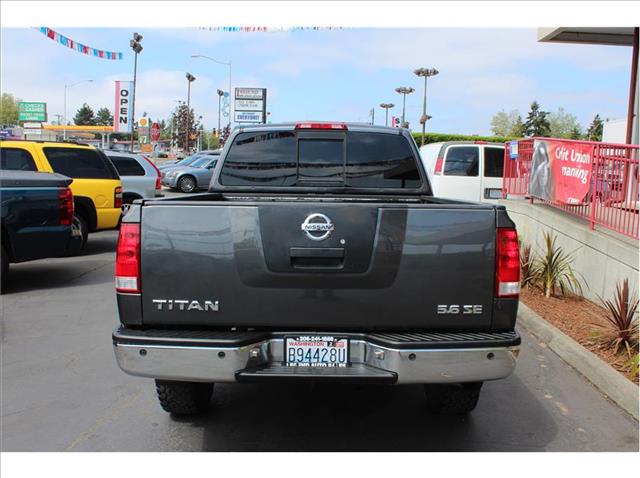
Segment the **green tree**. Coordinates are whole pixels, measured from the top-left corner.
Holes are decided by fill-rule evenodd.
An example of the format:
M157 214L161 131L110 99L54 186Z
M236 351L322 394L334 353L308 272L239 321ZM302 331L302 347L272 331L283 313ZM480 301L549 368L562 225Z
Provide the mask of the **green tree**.
M18 103L22 100L15 98L11 93L2 93L0 100L0 126L7 125L18 125Z
M503 110L494 115L491 121L491 131L497 136L509 136L513 130L519 118L521 124L521 119L519 114L517 110L514 110L508 113Z
M534 100L531 105L527 118L523 126L525 136L531 137L534 136L549 136L550 132L550 126L548 118L548 112L541 110L539 104Z
M602 141L603 129L603 122L599 115L600 114L596 114L592 122L587 131L586 136L588 140L595 141Z
M556 138L571 138L573 133L577 130L580 131L580 126L576 116L566 112L561 106L557 112L549 114L548 119L550 128L549 135Z
M80 109L76 113L74 117L74 124L77 125L87 126L88 125L96 125L96 120L93 109L85 102Z
M584 138L583 137L582 130L580 126L579 125L575 127L574 127L571 132L569 136L570 139L576 139L576 140Z
M522 120L521 114L517 114L517 115L514 121L511 129L509 132L508 136L519 138L524 137L525 133L524 132L524 124Z
M193 108L188 109L186 104L182 103L174 110L171 121L172 120L174 125L173 132L173 139L178 147L184 149L186 145L186 138L187 130L189 130L190 134L189 144L191 149L195 144L199 125L196 121Z
M95 120L95 125L106 126L113 126L113 116L108 108L104 107L99 109L96 115Z

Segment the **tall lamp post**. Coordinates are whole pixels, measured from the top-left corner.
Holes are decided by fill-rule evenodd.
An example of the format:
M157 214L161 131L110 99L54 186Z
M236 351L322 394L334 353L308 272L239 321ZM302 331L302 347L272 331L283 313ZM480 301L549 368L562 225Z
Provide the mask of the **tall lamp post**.
M223 90L219 89L217 89L217 94L219 98L218 105L218 125L217 134L218 138L220 136L221 128L221 101L224 94Z
M196 80L195 76L194 76L187 72L186 74L186 78L188 81L188 85L187 108L187 125L185 139L185 154L189 155L189 139L191 123L190 106L190 91L191 83Z
M422 135L421 146L424 146L425 142L425 133L426 123L429 118L426 112L427 81L429 77L437 75L440 72L434 68L419 68L414 70L414 74L420 77L424 77L424 85L423 106L423 110L422 115L420 119L420 123L422 124Z
M133 152L133 148L134 140L133 141L135 126L135 103L136 95L137 73L137 56L143 49L141 43L143 36L134 31L133 37L130 41L130 46L134 52L134 70L133 85L132 104L131 115L132 127L131 138L130 151Z
M232 86L232 65L231 61L225 62L217 60L205 55L191 55L191 58L203 58L222 65L228 66L229 70L228 86L229 92L228 90L229 96L229 124L231 124L232 116L231 108L232 108L231 102L232 96L231 88Z
M66 128L67 124L67 89L82 83L89 82L93 82L92 78L86 80L82 80L73 84L67 85L66 83L64 86L64 123L63 136L63 140L67 140L67 132Z
M384 109L385 109L385 126L388 126L388 111L389 109L394 107L395 105L392 103L381 103L379 106Z
M396 92L403 95L402 119L401 121L402 125L403 129L407 127L405 119L405 113L406 95L412 93L416 90L415 89L411 87L399 87L395 89Z

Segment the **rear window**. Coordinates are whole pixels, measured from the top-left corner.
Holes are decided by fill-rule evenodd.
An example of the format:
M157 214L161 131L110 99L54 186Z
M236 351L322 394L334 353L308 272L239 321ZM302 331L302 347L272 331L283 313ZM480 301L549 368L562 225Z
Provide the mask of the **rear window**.
M120 176L144 176L146 173L144 169L135 158L115 156L110 155L109 158L112 162L116 168Z
M96 150L83 148L45 147L43 151L53 170L58 173L74 178L97 179L117 179L118 175L108 159Z
M484 151L484 177L503 177L504 161L504 148L486 147Z
M479 147L475 146L457 146L448 148L444 165L444 176L478 176L479 166Z
M20 148L0 148L0 169L5 170L32 171L37 171L37 168L30 152Z
M309 186L315 184L361 188L419 188L421 183L412 148L406 138L400 135L360 132L306 132L281 131L279 132L242 133L237 136L229 151L220 175L220 184L230 186L250 185L255 186Z

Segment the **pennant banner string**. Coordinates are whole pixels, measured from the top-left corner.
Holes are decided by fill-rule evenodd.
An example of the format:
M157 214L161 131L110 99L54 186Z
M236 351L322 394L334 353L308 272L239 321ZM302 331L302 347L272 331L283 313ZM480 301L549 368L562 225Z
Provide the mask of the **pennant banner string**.
M52 40L62 45L84 54L104 59L113 60L123 60L123 52L115 52L102 50L91 47L75 41L47 27L36 27L37 30Z

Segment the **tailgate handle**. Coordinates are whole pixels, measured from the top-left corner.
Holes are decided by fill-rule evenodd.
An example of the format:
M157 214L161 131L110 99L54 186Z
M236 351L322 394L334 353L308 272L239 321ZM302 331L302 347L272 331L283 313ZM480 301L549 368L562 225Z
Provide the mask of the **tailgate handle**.
M295 268L313 269L314 268L325 268L339 269L344 266L345 248L308 248L292 247L290 250L291 265Z

